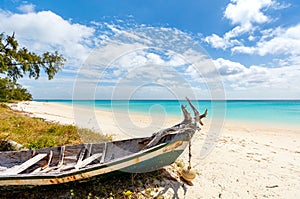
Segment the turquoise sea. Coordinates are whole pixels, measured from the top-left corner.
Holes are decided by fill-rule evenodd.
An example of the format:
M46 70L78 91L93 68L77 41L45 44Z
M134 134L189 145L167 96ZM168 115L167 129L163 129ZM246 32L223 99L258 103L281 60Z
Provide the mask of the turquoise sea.
M207 108L209 112L208 117L223 117L227 120L233 120L245 122L257 122L278 125L290 125L294 127L299 127L300 132L300 100L235 100L219 101L199 100L193 102L198 109L202 112ZM182 116L180 105L188 105L185 100L180 101L176 100L111 100L79 100L75 101L69 100L36 100L34 101L47 102L53 102L68 105L94 107L97 109L101 109L111 111L127 111L131 113L137 112L140 113L162 114L178 116Z

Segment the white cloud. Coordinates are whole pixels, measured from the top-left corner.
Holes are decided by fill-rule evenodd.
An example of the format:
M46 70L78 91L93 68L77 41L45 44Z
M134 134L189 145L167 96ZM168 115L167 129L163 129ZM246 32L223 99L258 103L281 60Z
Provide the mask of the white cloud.
M271 22L273 19L265 14L266 10L271 9L283 9L289 6L285 5L279 3L274 0L232 0L227 6L224 13L224 18L228 19L234 27L229 31L225 33L222 37L215 34L213 34L204 38L204 41L210 44L212 47L217 48L225 49L238 46L238 50L244 51L246 52L250 52L249 49L244 49L243 44L244 40L238 39L238 37L245 34L249 34L248 40L252 42L255 38L253 35L255 31L259 29L257 25L265 23Z
M215 60L214 63L218 69L221 75L223 76L239 74L240 73L245 72L246 68L241 64L237 62L232 62L232 61L221 58L219 58Z
M253 35L249 35L248 40L250 41L254 41L255 39L255 37Z
M188 61L184 59L185 58L176 54L170 53L167 54L171 57L170 58L167 62L167 65L172 66L181 66L187 64Z
M256 50L256 48L255 47L251 47L240 45L242 46L236 46L231 49L232 52L234 53L238 53L253 54Z
M272 39L264 41L260 41L257 45L257 50L260 55L273 54L296 54L300 55L300 24L298 24L298 25L287 28L288 29L280 28L280 29Z
M300 89L298 85L300 85L300 79L298 78L300 75L300 65L289 65L289 66L273 68L253 65L249 67L247 67L237 62L235 62L221 58L217 58L219 59L214 60L215 64L219 70L225 83L227 96L229 98L236 98L238 91L245 91L239 98L281 98L290 98L288 97L296 98L300 98ZM280 95L284 92L285 96Z
M271 6L274 2L271 0L231 0L231 3L228 4L226 8L224 13L224 17L228 19L234 24L245 26L252 26L253 23L264 23L270 20L268 16L265 15L262 11L262 9Z
M215 34L213 34L210 36L205 37L205 39L204 39L207 43L211 44L213 48L220 48L225 49L232 46L232 43L226 39L219 36Z
M277 28L273 30L268 30L262 33L264 34L260 41L257 42L256 46L238 46L231 48L232 52L239 53L252 54L256 53L262 56L269 54L275 54L296 55L300 55L300 24L297 24L297 25L286 28Z
M35 5L31 4L24 4L20 6L17 8L17 9L24 13L30 13L35 11Z
M40 52L48 51L57 50L70 60L76 59L76 61L84 59L86 57L90 50L88 46L89 38L93 36L94 30L93 28L71 22L64 19L58 15L50 11L33 12L22 14L17 14L8 12L0 11L0 29L7 34L12 34L10 33L15 32L16 37L20 43L28 48L33 51Z

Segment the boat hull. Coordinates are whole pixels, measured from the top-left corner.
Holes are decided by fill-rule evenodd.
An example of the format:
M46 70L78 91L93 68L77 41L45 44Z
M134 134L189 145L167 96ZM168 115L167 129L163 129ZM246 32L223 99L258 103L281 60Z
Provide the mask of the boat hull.
M0 176L0 186L10 186L25 185L29 186L44 185L50 185L66 183L74 181L79 181L116 171L128 172L133 173L141 173L150 172L171 164L173 163L184 150L189 142L185 140L177 140L177 139L167 144L163 143L155 147L130 156L125 158L99 165L94 166L89 168L78 171L69 172L56 175L35 175L21 174L13 176Z

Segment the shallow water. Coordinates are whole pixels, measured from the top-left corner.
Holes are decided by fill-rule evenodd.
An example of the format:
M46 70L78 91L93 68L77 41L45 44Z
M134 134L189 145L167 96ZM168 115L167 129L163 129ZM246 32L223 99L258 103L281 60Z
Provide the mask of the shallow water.
M200 100L192 102L202 113L206 107L209 111L208 118L217 117L223 117L226 119L249 122L257 122L271 124L293 125L300 128L300 100L237 100L219 101ZM68 105L82 106L111 111L118 111L134 113L134 112L148 114L161 114L177 116L182 116L180 105L187 105L187 101L169 100L129 100L131 101L123 100L79 100L75 101L69 100L37 100L35 101L48 102L53 102ZM190 112L191 109L187 108Z

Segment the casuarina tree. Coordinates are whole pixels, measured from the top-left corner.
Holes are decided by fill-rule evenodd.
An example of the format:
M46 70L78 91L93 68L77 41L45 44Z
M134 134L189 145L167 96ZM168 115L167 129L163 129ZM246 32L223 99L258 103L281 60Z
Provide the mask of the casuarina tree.
M0 79L1 85L0 96L0 100L24 100L17 96L22 96L22 91L26 96L31 96L27 89L22 88L18 83L17 85L17 80L26 76L30 78L38 79L40 76L42 70L47 75L49 80L53 79L56 73L61 70L66 60L65 58L56 51L52 53L46 52L40 55L30 51L24 47L20 48L14 33L10 36L2 33L0 35ZM28 97L24 99L28 101Z

